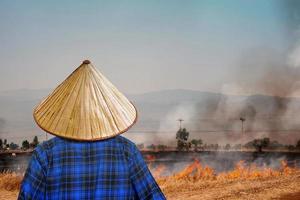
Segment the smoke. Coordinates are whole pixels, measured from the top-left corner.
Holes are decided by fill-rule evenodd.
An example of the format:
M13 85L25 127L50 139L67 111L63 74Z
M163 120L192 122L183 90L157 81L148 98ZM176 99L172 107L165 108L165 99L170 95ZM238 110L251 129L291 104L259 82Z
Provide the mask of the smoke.
M274 41L274 44L270 43L263 43L263 45L245 49L243 52L239 52L238 57L229 69L229 78L224 76L224 80L217 80L221 83L219 90L221 94L212 95L208 97L200 97L194 101L187 101L177 102L177 105L172 107L160 122L155 139L159 143L165 142L174 143L175 133L178 128L177 118L184 118L183 124L191 134L191 138L201 138L207 143L243 143L255 138L268 137L272 139L276 137L282 139L280 142L289 143L299 139L300 124L300 120L297 116L300 112L300 101L296 97L300 97L300 2L296 0L287 0L285 1L278 1L279 7L278 17L279 23L285 28L286 38L283 39L287 44L281 44L281 41ZM242 135L242 123L240 118L244 118L244 135ZM294 134L297 136L287 137L284 135ZM226 64L222 69L226 70Z
M189 127L185 126L190 124L189 123L195 115L196 109L197 111L196 106L194 102L180 102L175 108L171 110L166 114L165 118L160 121L159 130L158 128L157 134L157 138L162 138L161 137L161 133L163 133L167 130L168 133L165 133L164 136L163 140L167 142L165 143L169 145L175 143L175 134L176 132L179 128L179 121L175 120L184 119L181 124L185 127L191 129L194 127L188 126ZM159 143L159 139L158 140Z
M0 118L0 135L1 137L6 123L6 122L4 118Z
M245 133L254 137L270 137L271 133L289 130L298 131L300 120L295 116L300 113L299 100L291 97L300 95L300 68L295 66L299 65L298 60L300 56L293 51L291 55L280 53L271 48L261 47L262 48L248 49L239 60L235 73L235 82L225 83L222 89L222 93L226 94L230 93L249 94L253 94L243 98L234 100L234 97L220 99L217 109L214 111L215 125L218 127L223 124L224 130L228 129L234 132L241 128L241 122L237 119L241 117L245 119L244 127ZM243 142L249 138L241 136L237 141L241 138ZM296 60L287 62L287 60L292 57ZM224 120L218 121L222 116ZM297 48L297 53L300 53ZM224 138L219 139L224 141ZM231 138L227 137L225 140ZM290 63L294 63L292 66Z
M297 68L300 66L300 47L298 44L291 52L288 57L287 64L292 67Z
M285 138L284 134L288 134L292 133L299 134L300 128L300 120L297 116L300 112L300 102L298 98L292 98L295 96L300 96L300 67L291 66L287 61L289 54L280 53L272 48L263 47L246 50L242 55L238 61L238 66L233 74L235 78L233 82L225 83L220 90L222 94L213 94L202 96L194 100L178 102L177 106L173 107L161 121L158 133L159 134L167 130L171 130L169 134L163 134L164 138L157 136L160 139L174 144L175 133L178 128L177 118L184 118L183 124L191 133L190 138L201 138L207 143L217 143L221 144L230 143L244 143L255 138L270 137ZM237 94L252 94L250 95L225 95L231 93L234 89ZM286 138L284 143L288 143L296 138ZM241 118L245 119L243 126L244 133L242 133L242 123Z

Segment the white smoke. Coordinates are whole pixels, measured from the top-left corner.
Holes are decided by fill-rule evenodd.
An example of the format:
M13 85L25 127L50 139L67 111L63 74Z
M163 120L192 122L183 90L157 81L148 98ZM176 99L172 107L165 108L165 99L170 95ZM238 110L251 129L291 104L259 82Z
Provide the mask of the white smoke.
M193 128L189 122L195 117L196 108L195 103L191 102L181 102L180 104L173 109L168 112L165 118L160 121L160 125L158 130L157 133L157 137L163 138L163 141L167 143L168 144L174 144L175 142L175 135L176 133L179 128L179 119L183 119L182 123L183 127L185 127L188 129L193 129Z
M296 45L292 50L288 56L287 61L288 66L292 67L296 67L295 68L300 66L300 45Z

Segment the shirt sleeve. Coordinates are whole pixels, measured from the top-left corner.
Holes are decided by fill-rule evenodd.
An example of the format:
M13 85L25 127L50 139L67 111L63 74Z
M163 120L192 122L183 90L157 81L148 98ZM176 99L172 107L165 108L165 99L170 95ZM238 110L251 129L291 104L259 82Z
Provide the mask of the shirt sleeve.
M27 169L22 182L18 198L18 200L28 200L45 199L46 177L45 165L46 155L45 153L39 145L34 151L31 158Z
M164 200L166 199L163 193L152 175L139 150L134 146L132 153L130 165L130 171L131 181L133 185L137 197L141 200Z

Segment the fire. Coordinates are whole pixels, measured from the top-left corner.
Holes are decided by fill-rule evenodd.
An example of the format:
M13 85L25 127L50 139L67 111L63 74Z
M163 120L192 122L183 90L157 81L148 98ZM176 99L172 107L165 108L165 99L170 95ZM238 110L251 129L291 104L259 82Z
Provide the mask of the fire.
M161 177L162 173L166 170L166 166L161 164L162 165L160 165L154 170L153 175L155 177Z
M246 166L244 161L239 161L236 165L235 169L231 171L219 174L217 178L222 179L251 179L262 178L278 176L283 175L287 175L292 174L292 173L297 171L297 169L288 166L286 161L281 161L281 165L280 169L274 169L267 167L260 168L253 164L248 167Z
M168 176L162 176L163 172L168 168L163 165L159 165L158 167L151 169L155 178L160 182L158 183L163 183L167 181L173 181L184 180L196 182L202 180L221 180L244 179L253 179L264 178L289 175L299 171L299 169L293 167L289 167L286 161L281 161L281 167L278 169L274 169L267 167L258 167L254 164L246 165L245 161L241 160L236 164L234 169L230 171L217 174L214 169L208 166L202 166L199 160L195 159L192 163L187 166L182 170L172 175Z
M199 161L200 160L195 159L195 161L191 164L189 165L181 171L176 174L172 175L174 176L174 179L187 179L191 180L206 179L210 179L214 177L215 175L214 171L212 168L208 167L202 167L202 166Z
M148 167L151 169L149 170L153 170L152 164L154 163L152 162L156 160L156 157L153 155L145 155L146 162L147 160L149 162ZM161 174L155 173L153 174L156 174L156 178L157 177Z
M151 161L155 161L156 157L153 155L145 155L145 159L148 161L153 162Z

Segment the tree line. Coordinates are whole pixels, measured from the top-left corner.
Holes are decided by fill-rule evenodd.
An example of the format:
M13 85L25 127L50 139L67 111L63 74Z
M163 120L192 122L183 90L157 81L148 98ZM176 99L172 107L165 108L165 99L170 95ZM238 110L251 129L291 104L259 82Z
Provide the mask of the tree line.
M34 149L39 143L38 137L36 135L30 143L28 140L26 140L22 141L21 146L13 142L8 143L7 139L0 139L0 149L1 151L12 150L23 150Z
M189 132L184 128L180 128L176 134L177 145L176 146L176 150L181 151L207 151L205 150L212 151L224 150L226 151L233 150L237 151L246 150L254 150L261 153L264 149L273 150L297 151L300 151L300 140L297 141L295 145L288 144L290 145L280 144L277 140L272 140L267 137L254 139L244 144L229 144L221 145L217 143L213 144L208 144L204 143L202 139L193 139L189 140ZM138 144L138 149L143 149L163 151L169 149L173 148L166 145L158 144L157 145L153 144L146 146L146 148L144 144Z

